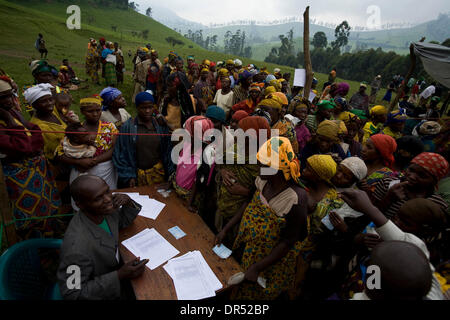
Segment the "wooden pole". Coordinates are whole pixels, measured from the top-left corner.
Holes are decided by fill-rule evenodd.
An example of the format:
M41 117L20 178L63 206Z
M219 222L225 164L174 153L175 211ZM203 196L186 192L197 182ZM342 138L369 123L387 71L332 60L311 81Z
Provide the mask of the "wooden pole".
M389 112L393 111L393 110L397 104L406 86L414 71L416 64L416 57L414 51L414 47L412 43L410 45L410 61L411 61L409 70L402 84L397 91L396 95L394 99L391 103L389 107ZM423 38L422 38L420 42L421 42L425 39Z
M309 99L312 83L313 77L311 60L310 55L310 51L309 28L309 6L307 6L303 16L304 18L304 35L303 39L304 57L304 65L306 72L306 79L303 96L307 99Z
M7 247L14 245L17 241L17 239L14 219L11 208L7 191L5 179L3 172L3 167L0 160L0 207L1 223L3 223L5 232L6 233ZM4 235L0 235L1 238Z

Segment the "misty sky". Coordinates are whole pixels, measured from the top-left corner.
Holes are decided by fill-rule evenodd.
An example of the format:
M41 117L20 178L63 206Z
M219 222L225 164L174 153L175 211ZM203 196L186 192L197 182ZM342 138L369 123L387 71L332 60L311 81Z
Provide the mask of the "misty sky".
M418 23L436 19L439 13L450 13L450 0L341 0L335 1L323 0L306 1L302 0L203 0L135 0L144 11L148 6L156 5L168 7L182 17L189 20L205 24L214 23L221 23L239 19L273 20L302 14L306 6L310 5L310 16L324 22L337 23L346 20L352 25L365 26L369 16L366 12L369 5L377 5L380 9L381 24L392 23Z

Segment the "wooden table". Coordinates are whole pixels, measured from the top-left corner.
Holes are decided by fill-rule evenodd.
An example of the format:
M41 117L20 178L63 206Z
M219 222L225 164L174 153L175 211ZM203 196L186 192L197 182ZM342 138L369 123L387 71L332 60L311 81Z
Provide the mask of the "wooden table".
M154 220L138 216L131 226L121 231L119 237L121 242L133 236L146 228L154 228L169 242L180 252L179 256L184 254L190 251L199 250L212 270L223 285L222 291L227 288L227 282L230 277L238 272L242 271L238 263L231 257L225 260L217 256L212 250L215 236L207 226L199 215L188 211L182 201L178 198L173 190L168 198L165 198L156 191L155 187L138 187L140 188L118 190L117 192L138 192L142 195L149 195L150 197L166 204L165 207L156 220ZM164 264L153 270L146 268L144 274L138 278L131 281L137 300L178 300L172 279L163 268ZM177 241L168 230L174 226L179 226L187 235ZM125 261L136 258L128 249L121 244L120 249L121 254Z

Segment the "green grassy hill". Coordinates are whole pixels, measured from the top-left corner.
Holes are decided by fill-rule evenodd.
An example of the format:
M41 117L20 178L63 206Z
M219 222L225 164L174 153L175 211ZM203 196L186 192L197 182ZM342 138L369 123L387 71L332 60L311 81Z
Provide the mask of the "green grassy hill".
M82 30L69 30L66 26L67 15L66 10L68 4L61 1L16 1L12 2L0 0L0 32L2 39L0 43L0 67L13 77L20 87L28 84L32 84L33 80L28 66L29 62L40 57L34 46L38 33L43 33L49 52L48 59L51 64L59 66L63 58L68 58L80 79L87 79L84 67L85 57L88 41L92 37L98 39L103 36L110 41L118 41L124 53L127 70L132 70L131 60L126 53L130 50L134 53L137 47L150 43L159 53L161 59L167 55L170 50L174 50L183 57L194 54L198 62L206 58L216 61L236 57L220 53L207 51L201 48L170 29L152 19L138 13L134 11L102 6L91 6L89 1L78 1L81 8ZM80 98L100 92L103 87L93 85L89 83L89 88L72 92L74 99L73 110L78 111L77 105ZM131 72L127 71L125 75L125 84L120 87L127 100L130 113L135 114L130 98L132 94L134 85L131 79ZM246 64L253 63L259 66L265 65L271 70L276 67L280 67L283 72L293 72L292 68L270 64L248 59L240 59ZM184 41L184 45L173 48L164 40L168 35ZM140 32L149 29L149 38L145 39L132 35L132 31ZM350 81L351 89L350 94L356 91L359 83ZM326 82L327 76L322 74L315 74L321 83ZM111 26L117 26L117 31L113 32Z

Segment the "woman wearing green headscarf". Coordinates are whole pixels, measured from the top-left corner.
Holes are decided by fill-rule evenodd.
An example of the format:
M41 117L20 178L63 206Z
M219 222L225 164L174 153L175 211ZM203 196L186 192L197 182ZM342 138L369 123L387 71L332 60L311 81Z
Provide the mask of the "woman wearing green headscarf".
M333 110L336 106L334 102L326 100L322 100L317 106L317 110L316 113L312 115L308 115L307 119L306 120L306 125L309 130L312 134L316 132L318 126L322 121L326 120L330 120L332 117L332 112Z

